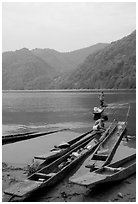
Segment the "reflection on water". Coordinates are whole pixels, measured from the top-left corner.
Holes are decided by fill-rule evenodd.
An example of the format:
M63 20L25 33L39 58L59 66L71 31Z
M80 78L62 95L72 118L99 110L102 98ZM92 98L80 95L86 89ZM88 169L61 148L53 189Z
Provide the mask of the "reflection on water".
M32 159L34 155L44 153L54 146L54 145L59 143L63 140L69 139L79 135L91 129L94 122L92 116L92 111L94 106L99 106L98 93L86 92L30 92L3 92L2 99L2 109L3 135L33 131L49 131L49 130L66 128L71 130L75 132L68 131L57 133L43 137L33 139L12 144L3 146L3 161L13 163L26 163ZM136 136L136 96L135 92L115 92L111 92L105 93L105 98L107 106L106 112L109 116L109 121L107 122L112 122L114 118L121 121L125 120L127 111L130 104L131 106L130 114L128 119L127 134L131 136ZM129 143L124 142L124 146L131 148L134 147L135 149L135 139L129 141Z

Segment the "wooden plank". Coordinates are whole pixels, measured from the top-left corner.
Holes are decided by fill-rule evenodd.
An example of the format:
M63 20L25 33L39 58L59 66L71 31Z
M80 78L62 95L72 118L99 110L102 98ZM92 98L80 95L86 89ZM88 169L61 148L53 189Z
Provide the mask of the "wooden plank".
M56 151L53 151L42 155L34 156L35 160L36 159L46 160L47 158L51 159L50 158L57 156L55 155L59 156L57 155L62 151L60 150Z

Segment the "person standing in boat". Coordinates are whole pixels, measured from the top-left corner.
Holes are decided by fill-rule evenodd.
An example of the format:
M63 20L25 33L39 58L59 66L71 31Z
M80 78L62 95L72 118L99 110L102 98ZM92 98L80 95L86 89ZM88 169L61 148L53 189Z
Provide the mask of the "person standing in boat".
M104 92L103 91L99 94L100 106L103 107L104 107Z

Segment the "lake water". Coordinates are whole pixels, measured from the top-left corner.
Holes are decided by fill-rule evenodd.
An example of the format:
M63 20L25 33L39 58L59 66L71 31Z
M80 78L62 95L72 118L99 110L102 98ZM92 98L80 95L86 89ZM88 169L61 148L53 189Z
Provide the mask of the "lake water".
M2 149L3 157L3 162L18 163L28 163L32 159L34 155L44 153L50 149L54 145L59 143L64 140L68 140L79 135L84 132L90 130L94 122L92 116L92 111L94 106L99 106L98 92L86 91L77 92L73 91L62 92L50 91L22 91L14 92L15 91L8 92L6 91L2 93L2 131L3 135L32 131L47 131L55 129L62 129L66 128L70 130L62 132L56 133L42 137L20 142L12 144L4 145ZM110 123L115 118L119 120L126 120L126 115L129 105L131 106L128 122L127 133L132 136L136 136L136 95L135 91L105 91L105 100L108 105L106 111L108 115ZM126 145L130 148L135 148L135 137Z

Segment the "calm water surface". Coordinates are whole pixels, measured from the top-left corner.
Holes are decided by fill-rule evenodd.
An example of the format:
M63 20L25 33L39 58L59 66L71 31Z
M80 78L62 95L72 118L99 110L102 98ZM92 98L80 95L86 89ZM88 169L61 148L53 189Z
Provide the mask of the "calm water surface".
M98 93L92 92L32 92L3 92L2 97L2 119L3 127L2 131L4 135L21 132L36 131L46 131L54 129L58 129L67 128L71 130L42 137L3 146L3 162L20 163L25 163L30 162L31 158L35 155L40 153L44 153L48 150L54 145L59 143L64 140L68 140L79 135L79 134L84 132L90 130L93 124L92 114L92 110L94 106L99 106ZM105 100L108 105L108 107L106 111L109 116L109 123L115 118L119 120L125 120L126 115L129 105L131 106L130 112L128 120L128 135L135 136L136 132L136 95L134 91L124 92L109 91L105 93ZM129 143L125 144L128 148L135 148L135 137ZM18 153L18 159L16 156Z

